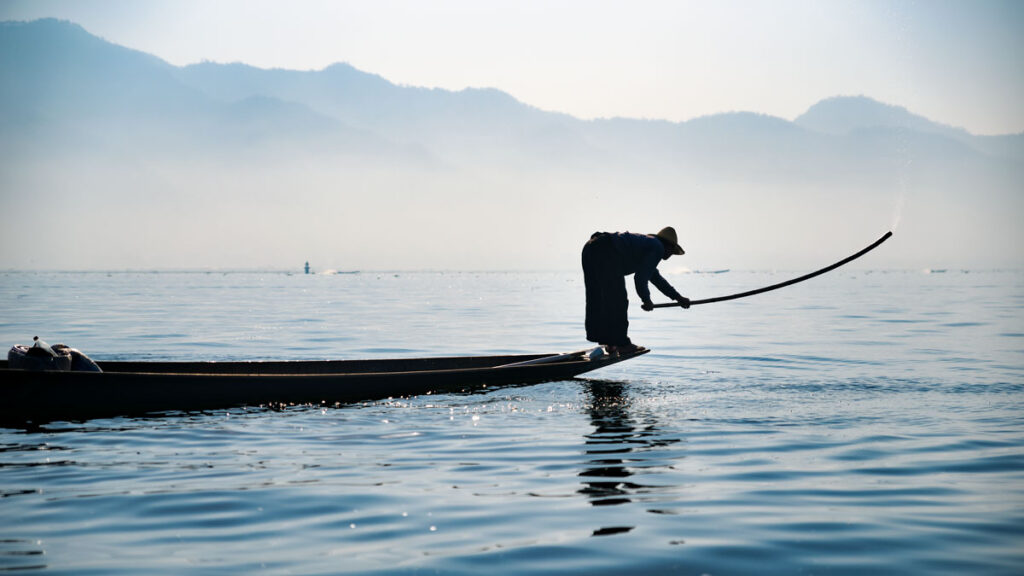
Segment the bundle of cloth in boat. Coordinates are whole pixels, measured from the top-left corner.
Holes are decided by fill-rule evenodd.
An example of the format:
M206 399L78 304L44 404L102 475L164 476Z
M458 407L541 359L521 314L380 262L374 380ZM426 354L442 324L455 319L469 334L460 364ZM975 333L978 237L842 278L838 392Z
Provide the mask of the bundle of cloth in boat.
M51 347L35 336L33 346L14 345L8 352L8 368L25 370L76 371L101 372L100 367L87 356L78 350L62 344L57 344Z

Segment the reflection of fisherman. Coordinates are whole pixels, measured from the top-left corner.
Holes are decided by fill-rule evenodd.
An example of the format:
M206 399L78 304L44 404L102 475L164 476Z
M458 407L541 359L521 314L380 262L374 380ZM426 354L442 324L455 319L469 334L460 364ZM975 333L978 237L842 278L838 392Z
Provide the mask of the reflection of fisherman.
M614 456L632 452L637 442L634 425L628 413L629 399L622 384L617 382L591 381L586 385L591 401L589 412L595 431L586 436L586 453L592 457L578 476L584 479L584 487L578 492L586 495L594 506L614 505L628 503L631 491L639 487L628 480L633 474L626 466L625 460Z
M643 414L638 420L632 412L630 397L623 382L589 380L585 386L590 401L588 410L594 430L585 436L585 452L587 459L578 475L583 485L577 492L585 495L593 506L609 506L629 503L636 494L654 492L658 487L646 484L644 479L659 469L669 467L665 462L674 459L667 456L665 447L678 443L680 438L663 432L652 414ZM632 527L606 526L594 532L595 536L630 531Z
M685 308L689 308L689 300L678 293L658 272L657 266L661 260L666 260L672 255L681 255L685 252L679 245L675 229L667 226L653 236L626 232L595 232L583 248L582 261L586 290L586 322L587 340L608 346L609 353L630 352L637 348L627 336L628 324L627 312L628 298L623 277L633 273L636 291L643 303L641 308L648 312L653 309L647 282L653 283L665 296L677 301Z

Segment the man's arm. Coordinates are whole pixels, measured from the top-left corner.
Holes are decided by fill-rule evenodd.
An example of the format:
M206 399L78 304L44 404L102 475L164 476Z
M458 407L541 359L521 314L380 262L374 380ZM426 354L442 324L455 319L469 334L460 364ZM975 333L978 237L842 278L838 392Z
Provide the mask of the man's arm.
M671 285L656 269L651 278L651 282L666 296L680 303L684 309L689 307L689 299L683 296L676 290Z
M657 265L660 261L660 254L652 252L645 253L643 258L639 263L634 275L635 288L637 293L644 305L651 305L650 290L648 284L655 276L660 277L657 271Z
M683 298L665 278L656 270L655 270L651 276L650 281L667 297L677 301Z

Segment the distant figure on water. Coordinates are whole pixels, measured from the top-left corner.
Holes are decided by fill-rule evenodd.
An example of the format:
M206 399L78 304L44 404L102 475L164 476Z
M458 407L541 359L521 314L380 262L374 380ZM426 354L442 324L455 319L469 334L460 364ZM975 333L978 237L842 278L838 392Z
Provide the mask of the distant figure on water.
M305 269L305 274L310 274L310 266L308 260L305 264L304 271Z
M648 283L652 283L666 296L680 303L684 309L689 307L689 299L679 294L656 270L659 263L673 255L681 255L686 252L679 246L676 231L671 227L666 227L653 235L625 232L595 232L584 246L582 256L586 293L586 318L585 323L588 340L605 346L610 354L630 352L637 348L627 336L628 320L627 316L628 298L624 277L633 273L636 292L642 301L642 310L653 310Z

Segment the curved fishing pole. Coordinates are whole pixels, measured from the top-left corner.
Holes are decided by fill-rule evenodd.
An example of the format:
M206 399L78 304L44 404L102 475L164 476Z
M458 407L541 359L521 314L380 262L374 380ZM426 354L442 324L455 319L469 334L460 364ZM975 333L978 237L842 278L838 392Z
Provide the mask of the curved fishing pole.
M724 296L690 301L690 306L701 304L706 304L736 299L754 295L778 289L807 280L835 269L862 256L877 247L893 235L890 230L871 245L856 253L836 263L811 273L781 283L745 292ZM653 308L661 308L683 306L677 302L656 304Z

